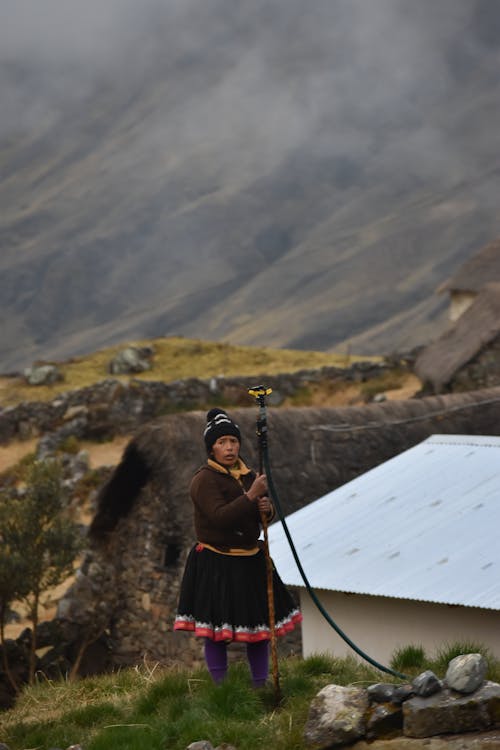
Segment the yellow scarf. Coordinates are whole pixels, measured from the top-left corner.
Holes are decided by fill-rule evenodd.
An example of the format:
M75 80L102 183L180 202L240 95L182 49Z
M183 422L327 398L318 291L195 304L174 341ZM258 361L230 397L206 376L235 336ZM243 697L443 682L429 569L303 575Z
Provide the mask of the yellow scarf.
M229 468L223 466L211 459L208 459L207 464L212 468L221 473L225 474L229 474L237 480L242 485L241 477L250 473L251 470L244 463L239 457L233 467Z

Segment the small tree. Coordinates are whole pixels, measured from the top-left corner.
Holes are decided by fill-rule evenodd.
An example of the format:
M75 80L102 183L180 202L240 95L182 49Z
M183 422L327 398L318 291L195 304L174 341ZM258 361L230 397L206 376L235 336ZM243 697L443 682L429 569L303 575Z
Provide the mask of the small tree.
M72 573L74 560L81 546L81 537L76 526L68 516L66 499L61 484L61 468L57 462L51 460L44 462L34 462L28 472L24 495L2 500L3 507L0 534L11 556L9 562L5 564L3 575L6 579L14 563L20 567L12 581L12 589L5 598L17 598L26 602L33 633L30 646L29 667L29 681L33 682L36 666L36 633L39 617L40 600L43 593L61 583ZM6 580L4 585L8 593Z
M5 640L5 625L11 605L16 599L20 599L28 593L26 586L26 576L24 568L24 555L12 547L11 528L17 525L15 518L15 508L12 508L7 494L3 492L0 496L0 643L2 647L2 664L6 675L14 691L18 693L19 687L10 669L7 656Z

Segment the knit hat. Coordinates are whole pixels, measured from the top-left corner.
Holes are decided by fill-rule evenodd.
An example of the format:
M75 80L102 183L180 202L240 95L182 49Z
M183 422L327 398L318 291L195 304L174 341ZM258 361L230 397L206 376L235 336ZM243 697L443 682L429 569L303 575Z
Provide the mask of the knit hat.
M207 414L207 424L204 433L204 437L207 453L210 453L213 445L218 438L227 435L235 436L241 444L241 434L238 425L227 415L225 411L219 408L213 408Z

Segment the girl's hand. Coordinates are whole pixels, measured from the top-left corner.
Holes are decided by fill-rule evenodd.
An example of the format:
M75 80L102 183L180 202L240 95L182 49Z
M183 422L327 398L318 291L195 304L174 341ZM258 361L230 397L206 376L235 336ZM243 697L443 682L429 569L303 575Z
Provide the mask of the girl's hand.
M272 508L270 500L268 496L264 495L257 500L257 505L260 513L268 514L271 512Z
M267 479L265 474L261 474L256 477L248 491L246 493L247 497L253 502L257 501L261 497L267 493Z

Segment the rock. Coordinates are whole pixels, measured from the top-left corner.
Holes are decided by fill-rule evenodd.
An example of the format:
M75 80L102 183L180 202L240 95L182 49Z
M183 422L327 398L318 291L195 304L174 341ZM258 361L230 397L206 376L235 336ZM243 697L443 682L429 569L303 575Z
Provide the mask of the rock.
M205 740L200 740L202 741L197 741L193 742L188 745L186 750L214 750L213 746L209 741Z
M349 750L500 750L500 734L498 730L473 735L468 734L420 739L404 737L370 741L361 740L350 746Z
M366 735L367 739L373 739L381 737L387 738L400 735L403 724L403 717L402 708L389 703L385 704L380 704L376 705L368 716L366 727Z
M67 408L62 418L64 422L70 421L78 417L86 417L88 413L88 407L85 405L75 405Z
M431 670L427 670L419 675L413 680L412 685L415 695L422 697L426 697L437 693L442 687L442 683L438 678Z
M29 384L35 386L52 384L63 380L64 378L60 370L54 365L40 365L31 367L24 370L24 376Z
M377 683L369 686L367 689L368 695L371 702L380 703L392 702L394 698L398 686L391 683Z
M445 679L446 684L449 688L458 692L467 694L475 691L483 684L487 671L487 662L481 654L476 653L460 655L450 661L446 674Z
M139 349L135 347L127 347L118 353L109 363L109 372L113 374L124 374L139 373L151 369L151 364L149 360L153 353L143 349Z
M369 705L368 693L364 689L353 687L344 687L331 684L323 688L312 701L304 732L304 738L306 745L318 748L328 748L350 743L364 736L366 729L366 720L365 715Z
M473 732L485 731L498 724L500 720L500 685L487 681L481 688L472 695L462 695L445 689L434 695L426 698L416 696L403 703L403 732L405 736L419 738L448 733Z
M397 687L394 694L392 701L394 704L398 705L402 703L412 697L414 693L413 686L410 684L404 684Z

